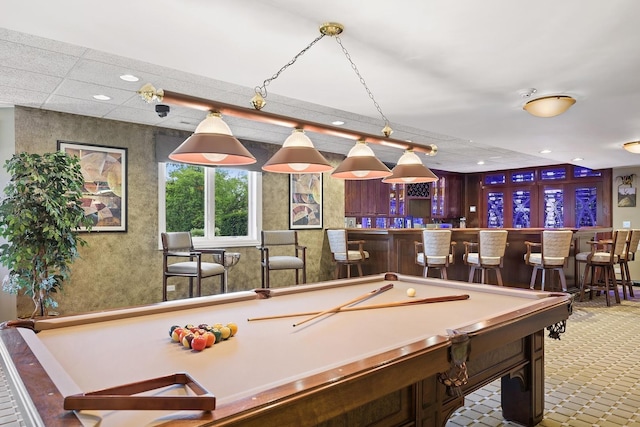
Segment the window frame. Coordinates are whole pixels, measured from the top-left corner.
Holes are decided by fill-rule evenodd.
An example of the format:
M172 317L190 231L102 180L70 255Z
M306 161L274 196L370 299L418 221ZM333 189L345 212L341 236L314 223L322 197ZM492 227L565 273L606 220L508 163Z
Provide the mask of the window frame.
M247 171L248 193L248 236L223 236L213 237L209 235L215 226L215 168L205 167L205 199L214 201L213 203L205 203L205 237L192 236L194 248L229 247L236 247L255 246L260 244L260 238L259 234L262 227L262 172ZM158 162L158 247L161 248L161 233L166 231L166 164L171 162ZM207 196L214 194L213 200Z

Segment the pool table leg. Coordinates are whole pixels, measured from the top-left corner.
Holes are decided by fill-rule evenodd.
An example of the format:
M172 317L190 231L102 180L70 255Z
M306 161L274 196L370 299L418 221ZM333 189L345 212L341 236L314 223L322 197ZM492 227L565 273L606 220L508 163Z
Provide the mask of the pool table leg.
M501 390L503 417L507 420L516 422L526 426L534 426L542 421L544 413L544 329L527 337L527 347L529 363L502 377L501 382Z

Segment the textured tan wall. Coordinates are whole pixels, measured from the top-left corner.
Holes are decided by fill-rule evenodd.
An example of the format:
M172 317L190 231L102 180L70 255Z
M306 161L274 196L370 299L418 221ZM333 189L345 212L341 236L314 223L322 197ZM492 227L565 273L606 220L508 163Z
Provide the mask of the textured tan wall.
M89 245L80 249L81 258L72 265L72 277L67 281L63 293L57 296L60 314L69 314L159 302L161 298L162 274L162 257L158 247L157 165L155 161L154 134L158 128L122 122L27 108L16 108L16 151L42 153L56 151L58 140L128 148L128 232L93 232L82 235ZM263 230L288 229L288 175L263 173ZM308 247L308 282L329 280L332 268L325 231L319 230L299 230L299 241ZM228 249L241 254L241 262L229 272L229 289L233 291L252 289L261 286L259 252L254 246ZM324 228L343 227L344 183L325 173L323 186ZM272 287L294 284L293 272L277 272L272 274ZM18 298L18 315L28 314L33 310L30 299ZM219 280L212 279L203 282L203 293L219 293ZM186 282L174 277L170 282L177 285L176 297L186 297ZM343 157L338 155L326 156L336 166ZM163 129L164 133L189 136L181 132ZM266 148L273 154L278 147L266 144Z
M612 224L615 229L623 228L623 222L629 221L632 229L640 228L640 199L638 199L635 207L618 207L618 186L622 183L616 178L619 176L631 175L635 174L633 182L633 187L638 188L640 180L640 167L634 167L632 168L617 168L612 170ZM640 251L636 255L635 260L629 263L629 267L631 279L635 282L640 282Z

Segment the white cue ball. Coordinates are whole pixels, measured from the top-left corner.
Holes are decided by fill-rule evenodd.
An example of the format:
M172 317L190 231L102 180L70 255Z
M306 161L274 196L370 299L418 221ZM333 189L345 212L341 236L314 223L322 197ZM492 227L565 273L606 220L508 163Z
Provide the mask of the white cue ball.
M408 297L414 297L416 294L416 290L413 288L408 288L406 292Z

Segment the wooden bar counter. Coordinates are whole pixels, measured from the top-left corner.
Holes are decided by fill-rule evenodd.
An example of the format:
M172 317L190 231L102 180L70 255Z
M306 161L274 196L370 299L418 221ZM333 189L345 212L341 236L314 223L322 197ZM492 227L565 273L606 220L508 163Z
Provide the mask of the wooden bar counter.
M370 262L363 264L364 274L377 274L389 271L396 271L403 274L422 276L422 267L415 263L415 247L414 242L421 241L422 229L393 229L351 228L347 230L349 240L365 240L364 249L370 253ZM540 242L543 228L508 228L508 244L505 255L502 275L505 286L520 287L529 287L532 272L532 268L524 264L524 255L526 251L525 241ZM577 246L578 251L589 250L586 242L594 238L596 234L600 237L605 236L611 232L612 228L594 227L574 229L574 241L565 271L568 289L579 287L575 278L579 276L579 270L575 267L574 254ZM463 261L464 247L463 241L477 242L479 228L452 228L452 240L456 242L455 251L455 262L448 270L448 279L467 281L469 272ZM490 280L496 280L490 275Z

